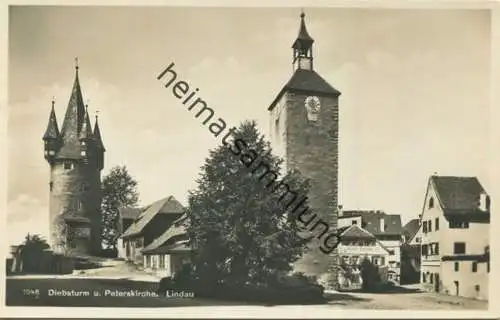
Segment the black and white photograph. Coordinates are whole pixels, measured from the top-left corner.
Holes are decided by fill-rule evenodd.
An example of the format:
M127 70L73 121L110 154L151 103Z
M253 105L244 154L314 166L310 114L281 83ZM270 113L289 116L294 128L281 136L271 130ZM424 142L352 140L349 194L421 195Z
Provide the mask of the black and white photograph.
M333 7L302 4L278 7L178 5L54 5L8 5L7 37L6 192L4 258L4 308L33 307L67 308L76 315L81 308L155 310L165 316L176 316L176 310L216 310L226 316L238 316L230 310L258 310L262 316L278 314L313 318L315 312L390 310L405 312L444 311L487 315L495 296L489 255L495 232L491 218L500 199L494 198L492 127L496 125L492 113L493 13L489 8L435 8Z

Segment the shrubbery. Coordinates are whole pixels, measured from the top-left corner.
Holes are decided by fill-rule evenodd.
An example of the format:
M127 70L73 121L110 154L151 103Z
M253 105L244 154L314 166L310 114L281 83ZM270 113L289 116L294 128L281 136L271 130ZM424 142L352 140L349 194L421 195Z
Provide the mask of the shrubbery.
M278 277L266 284L253 284L251 283L239 284L224 282L214 283L209 284L197 278L190 265L184 265L183 268L172 277L161 278L158 289L158 294L163 295L168 290L187 290L194 291L196 296L215 299L278 304L311 304L322 303L325 301L323 295L324 288L313 281L315 280L300 273Z

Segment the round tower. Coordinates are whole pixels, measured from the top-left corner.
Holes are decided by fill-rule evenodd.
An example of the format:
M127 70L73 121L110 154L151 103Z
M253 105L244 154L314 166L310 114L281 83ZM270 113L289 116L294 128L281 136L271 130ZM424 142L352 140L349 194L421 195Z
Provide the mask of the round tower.
M45 158L50 165L49 198L50 240L51 247L57 252L90 255L98 255L101 249L101 171L103 167L103 158L104 150L99 129L96 122L95 130L92 129L87 109L84 105L78 75L78 65L76 71L73 87L60 133L57 124L53 101L47 129L43 137Z

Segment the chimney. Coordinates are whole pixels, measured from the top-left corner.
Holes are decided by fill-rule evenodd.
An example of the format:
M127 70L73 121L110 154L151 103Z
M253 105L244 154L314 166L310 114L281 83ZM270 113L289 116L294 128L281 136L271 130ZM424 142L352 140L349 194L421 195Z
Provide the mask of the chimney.
M381 218L380 221L380 230L381 232L385 232L385 223L384 218Z

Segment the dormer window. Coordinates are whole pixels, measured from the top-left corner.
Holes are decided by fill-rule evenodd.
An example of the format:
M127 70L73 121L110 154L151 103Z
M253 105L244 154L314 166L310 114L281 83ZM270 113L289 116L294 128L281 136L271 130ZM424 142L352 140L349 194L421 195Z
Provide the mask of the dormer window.
M86 142L85 141L81 141L81 145L84 146L86 145Z
M81 151L81 156L86 156L86 151L84 150Z
M48 151L50 152L48 152L50 156L51 156L55 155L55 151L51 150Z

